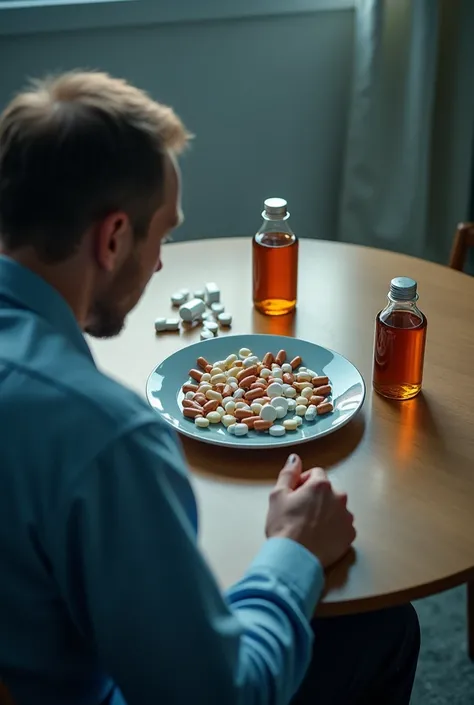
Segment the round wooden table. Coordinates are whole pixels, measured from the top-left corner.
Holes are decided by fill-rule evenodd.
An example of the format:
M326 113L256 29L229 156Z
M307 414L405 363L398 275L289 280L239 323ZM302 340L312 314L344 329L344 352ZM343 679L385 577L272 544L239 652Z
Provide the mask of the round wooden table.
M251 238L235 238L166 245L163 253L164 269L152 280L144 297L130 317L123 333L117 339L91 342L97 363L107 372L143 394L148 374L165 356L199 338L199 331L154 335L154 318L171 313L170 296L177 288L201 289L206 281L216 281L222 289L222 300L235 319L230 334L258 332L300 337L334 349L352 361L362 373L367 385L367 398L359 416L332 436L297 447L306 467L320 465L327 469L336 488L347 490L358 533L353 553L329 572L325 595L319 609L321 614L341 614L379 608L426 596L474 578L474 278L435 264L392 253L343 244L310 240L301 240L298 306L296 314L277 318L264 317L253 310L251 302ZM264 525L269 492L289 449L234 452L183 438L199 505L201 545L223 588L241 577L264 539ZM429 318L423 394L413 400L393 403L374 394L371 387L374 320L379 309L384 306L391 277L407 275L419 281L420 307Z

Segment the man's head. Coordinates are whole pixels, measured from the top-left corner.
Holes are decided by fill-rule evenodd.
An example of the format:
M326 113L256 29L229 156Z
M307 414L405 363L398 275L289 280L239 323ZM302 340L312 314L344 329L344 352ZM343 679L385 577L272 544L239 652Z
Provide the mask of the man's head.
M84 290L82 324L87 331L96 336L109 336L119 333L126 316L138 301L154 271L161 267L160 247L164 238L181 220L179 174L175 158L187 142L188 135L183 125L171 108L154 102L142 90L102 73L76 72L34 84L31 89L17 96L0 116L0 234L2 251L20 260L37 263L39 270L57 273L74 271Z

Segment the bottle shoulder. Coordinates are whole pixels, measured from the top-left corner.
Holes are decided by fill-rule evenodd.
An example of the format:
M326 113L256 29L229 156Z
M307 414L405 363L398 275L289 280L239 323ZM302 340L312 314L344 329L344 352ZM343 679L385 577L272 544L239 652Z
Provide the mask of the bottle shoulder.
M427 323L426 315L414 304L410 305L389 302L386 307L379 312L377 316L377 320L389 327L408 329L426 327Z
M293 232L270 231L259 232L256 233L253 239L256 244L268 247L286 247L298 244L297 236Z

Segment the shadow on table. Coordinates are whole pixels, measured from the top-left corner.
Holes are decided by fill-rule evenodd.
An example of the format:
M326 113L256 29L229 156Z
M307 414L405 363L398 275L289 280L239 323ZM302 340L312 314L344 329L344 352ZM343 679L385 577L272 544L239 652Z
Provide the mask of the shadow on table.
M354 451L362 439L365 428L364 412L360 412L353 420L335 433L317 440L292 447L260 449L232 449L203 443L187 437L181 437L186 455L193 470L197 474L217 477L221 480L236 481L246 483L259 482L274 482L281 468L291 452L296 452L301 456L304 467L320 466L327 469L343 461Z
M445 413L439 399L423 391L413 399L400 401L379 397L379 403L383 404L390 413L396 422L394 433L394 439L398 451L412 452L415 443L421 437L429 439L430 448L434 448L439 452L443 452L445 448L444 438L440 426L440 421Z

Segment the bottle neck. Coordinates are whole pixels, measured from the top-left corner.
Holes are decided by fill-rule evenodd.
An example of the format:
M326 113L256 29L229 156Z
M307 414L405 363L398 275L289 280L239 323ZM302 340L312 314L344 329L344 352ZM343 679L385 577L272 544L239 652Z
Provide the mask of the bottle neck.
M294 236L294 234L289 224L289 214L288 214L282 218L271 218L264 214L263 214L263 221L261 226L257 234L273 232L285 233Z
M387 298L387 307L394 307L402 309L411 310L414 308L418 309L417 304L419 297L417 293L413 298L406 300L401 300L393 297L391 293L388 293Z
M414 298L407 300L399 300L388 294L387 299L387 304L380 314L380 319L385 322L395 312L399 312L402 316L404 311L408 317L412 319L411 325L417 325L417 319L421 323L424 319L424 315L417 306L418 298L417 293Z

